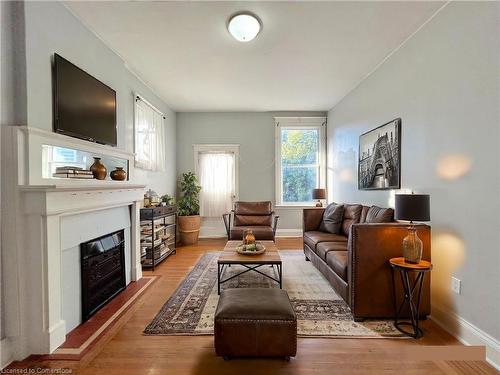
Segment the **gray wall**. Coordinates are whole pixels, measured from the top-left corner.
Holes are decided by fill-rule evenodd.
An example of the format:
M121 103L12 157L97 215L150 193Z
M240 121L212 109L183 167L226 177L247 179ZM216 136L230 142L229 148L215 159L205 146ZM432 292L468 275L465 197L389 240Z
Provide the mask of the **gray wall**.
M234 112L226 113L177 113L177 170L179 174L194 169L193 152L192 144L204 144L217 143L240 144L239 177L239 199L251 201L256 200L268 200L275 201L275 141L274 116L326 116L325 112L246 112L242 113ZM276 209L280 216L279 229L298 229L302 227L301 209L286 209Z
M432 306L448 313L455 313L494 337L500 340L500 300L498 290L500 285L499 218L499 95L499 3L475 2L471 3L453 2L447 6L377 70L329 112L329 180L334 200L344 202L359 202L386 206L392 202L391 193L387 191L358 191L357 183L358 135L397 117L402 117L402 187L431 194L432 260L435 266L432 276ZM451 294L450 285L452 275L462 280L462 295Z
M157 96L126 68L122 60L76 18L60 2L25 2L26 47L27 120L29 126L50 130L52 129L52 102L51 63L54 52L61 55L114 89L117 93L118 147L133 152L133 92L137 91L166 115L167 169L166 173L155 173L143 171L138 172L139 180L144 182L159 193L175 193L175 113Z

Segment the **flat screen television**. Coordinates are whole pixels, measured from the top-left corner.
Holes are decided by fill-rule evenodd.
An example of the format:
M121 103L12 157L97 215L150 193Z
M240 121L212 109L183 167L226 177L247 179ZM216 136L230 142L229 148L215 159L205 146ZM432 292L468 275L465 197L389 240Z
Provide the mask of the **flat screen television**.
M108 86L87 73L59 55L55 53L54 58L53 82L54 118L54 131L60 133L98 143L116 146L116 92Z

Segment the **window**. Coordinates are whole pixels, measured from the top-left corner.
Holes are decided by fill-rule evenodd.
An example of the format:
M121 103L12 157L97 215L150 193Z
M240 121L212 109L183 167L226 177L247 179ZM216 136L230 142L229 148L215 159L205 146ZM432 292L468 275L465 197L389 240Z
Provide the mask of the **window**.
M308 118L290 118L276 117L276 158L277 162L276 171L276 205L312 205L314 202L312 198L312 190L316 188L325 187L326 172L325 163L325 136L326 118L322 117Z
M165 117L162 113L140 96L136 95L135 100L135 166L139 168L154 171L165 171L165 148L164 121Z

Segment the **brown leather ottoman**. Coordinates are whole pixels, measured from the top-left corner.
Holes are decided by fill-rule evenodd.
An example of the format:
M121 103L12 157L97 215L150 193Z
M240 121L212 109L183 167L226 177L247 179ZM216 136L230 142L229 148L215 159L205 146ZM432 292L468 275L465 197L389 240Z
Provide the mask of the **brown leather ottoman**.
M239 288L222 290L215 315L214 337L216 354L227 359L231 357L282 357L288 358L296 355L297 341L297 320L286 291L280 289L250 288Z

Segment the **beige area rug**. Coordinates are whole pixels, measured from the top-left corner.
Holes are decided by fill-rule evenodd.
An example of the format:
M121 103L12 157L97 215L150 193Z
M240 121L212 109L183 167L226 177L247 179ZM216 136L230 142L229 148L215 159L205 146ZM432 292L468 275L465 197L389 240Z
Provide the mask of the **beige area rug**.
M298 251L280 251L283 263L283 287L288 293L298 319L298 335L304 337L322 337L391 338L402 337L401 333L394 328L392 320L370 320L360 323L354 322L348 305L336 293L320 272L309 262L305 261L303 253ZM218 253L206 253L199 261L150 324L145 328L144 333L148 335L206 335L213 334L213 322L218 300L217 287L217 261ZM254 272L248 272L222 285L222 290L227 288L270 287L278 287L277 283ZM234 265L224 270L224 279L243 269ZM258 270L269 273L276 271L270 267L262 267Z

